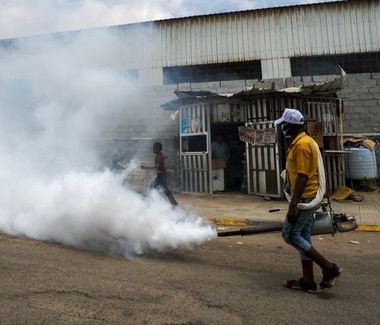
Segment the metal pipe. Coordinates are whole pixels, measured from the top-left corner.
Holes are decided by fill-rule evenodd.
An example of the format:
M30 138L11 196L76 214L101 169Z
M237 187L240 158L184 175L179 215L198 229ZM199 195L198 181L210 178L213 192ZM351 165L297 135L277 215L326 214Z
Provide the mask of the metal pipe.
M380 136L380 133L344 133L343 136L355 136L353 137L357 136L362 137L371 136L376 137Z
M257 227L241 229L236 231L232 231L222 232L218 233L218 237L235 236L239 236L258 234L262 233L273 232L281 231L283 227L283 224L279 224L277 225L269 226Z

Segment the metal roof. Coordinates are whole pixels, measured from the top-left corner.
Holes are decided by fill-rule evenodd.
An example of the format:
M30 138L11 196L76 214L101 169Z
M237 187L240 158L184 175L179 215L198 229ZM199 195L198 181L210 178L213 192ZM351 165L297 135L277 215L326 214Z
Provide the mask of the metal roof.
M305 3L292 5L288 5L268 7L255 8L251 9L232 11L214 13L206 14L195 15L171 18L155 20L153 21L137 22L135 23L156 22L163 22L175 20L189 19L214 16L228 15L238 13L244 13L254 11L262 11L277 10L297 7L316 6L334 4L338 2L349 2L362 1L360 0L336 0L334 1L323 1L311 3ZM117 26L122 26L121 24Z
M361 0L333 0L329 1L322 1L311 3L304 3L291 5L287 5L255 8L249 9L232 11L220 12L205 14L194 15L186 16L175 17L162 19L143 21L139 21L131 23L121 24L109 26L105 26L104 28L114 28L121 27L129 25L137 24L154 23L162 23L180 20L199 18L206 17L219 16L252 12L263 11L278 10L291 8L313 6L317 6L334 4L338 2L352 2L363 1Z
M70 33L77 33L82 31L86 31L97 30L107 28L120 28L125 26L141 24L162 23L173 21L205 17L218 16L237 14L255 11L263 11L284 9L291 8L299 7L316 6L333 4L339 2L349 2L362 1L360 0L337 0L333 1L329 1L323 2L307 3L292 5L288 5L268 7L256 8L237 11L232 11L204 14L185 16L154 20L140 21L122 24L113 25L83 29L65 30L65 31L49 33L45 34L40 34L18 37L14 37L10 38L0 39L0 41L5 40L21 39L33 37L53 34Z
M208 91L174 91L175 95L179 98L161 105L161 108L168 111L177 110L181 107L203 102L212 103L229 103L244 102L248 103L252 99L256 97L268 96L282 94L319 97L323 97L332 96L344 88L346 77L345 71L340 66L341 74L331 81L319 83L302 84L296 87L290 87L277 90L273 89L251 87L246 90L232 94L219 94Z

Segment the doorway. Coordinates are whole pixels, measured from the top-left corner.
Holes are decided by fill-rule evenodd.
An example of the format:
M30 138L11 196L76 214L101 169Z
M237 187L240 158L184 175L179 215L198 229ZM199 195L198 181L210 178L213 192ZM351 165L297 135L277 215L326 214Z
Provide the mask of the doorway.
M242 122L211 122L211 143L215 141L218 135L222 136L223 140L227 145L229 149L229 158L226 163L226 167L223 171L219 171L224 173L224 186L223 190L213 190L216 192L220 191L229 192L244 192L244 183L246 179L246 161L245 157L246 147L244 142L239 139L238 127L245 124ZM218 177L215 173L213 169L213 177Z

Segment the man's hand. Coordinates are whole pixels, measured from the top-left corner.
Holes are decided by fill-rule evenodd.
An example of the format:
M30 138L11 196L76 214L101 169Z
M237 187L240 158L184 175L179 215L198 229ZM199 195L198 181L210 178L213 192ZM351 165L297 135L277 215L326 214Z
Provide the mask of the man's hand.
M308 180L308 176L304 174L300 173L298 173L296 180L294 191L292 195L292 199L289 205L287 216L288 222L293 225L295 225L298 220L298 210L297 205L299 201L302 197L302 195L306 187L307 182Z
M296 206L297 205L289 205L289 207L287 215L287 219L290 224L295 225L298 220L298 210Z

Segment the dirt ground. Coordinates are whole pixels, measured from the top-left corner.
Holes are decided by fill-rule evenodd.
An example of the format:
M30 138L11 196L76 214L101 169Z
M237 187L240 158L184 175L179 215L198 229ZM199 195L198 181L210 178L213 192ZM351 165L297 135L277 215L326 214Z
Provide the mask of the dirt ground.
M0 324L148 324L193 325L224 324L228 325L253 324L377 324L380 316L379 306L380 270L380 234L373 232L352 232L333 236L313 237L315 245L321 252L343 267L344 271L336 286L323 294L315 295L283 288L280 283L285 279L298 279L300 266L297 253L283 242L280 233L265 234L250 236L217 238L190 251L176 250L129 260L121 257L112 257L96 252L80 250L53 243L43 242L0 234L0 269L1 273L0 290ZM316 266L315 270L318 282L321 276Z

